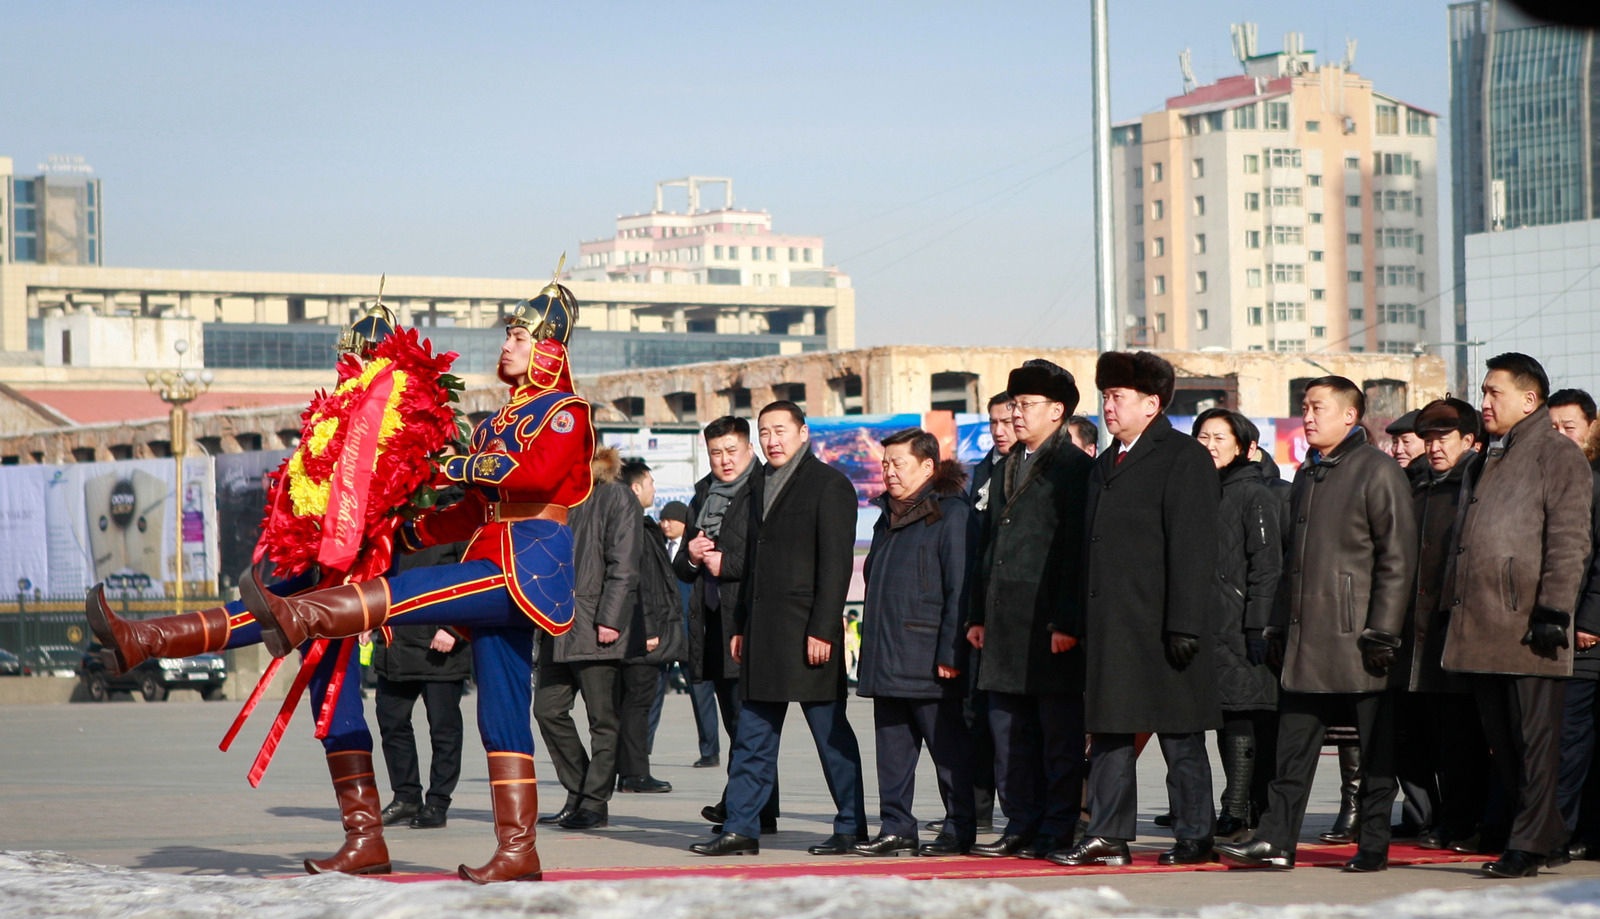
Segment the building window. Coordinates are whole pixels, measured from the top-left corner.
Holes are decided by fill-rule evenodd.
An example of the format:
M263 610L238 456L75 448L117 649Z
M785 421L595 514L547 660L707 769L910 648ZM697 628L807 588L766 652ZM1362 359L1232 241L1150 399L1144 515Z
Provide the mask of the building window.
M1209 328L1209 311L1206 309L1200 309L1196 311L1196 325L1198 330L1205 330Z
M762 251L761 247L753 246L751 248L751 257L753 261L758 261L762 260Z
M1164 256L1165 250L1164 237L1152 237L1153 256L1158 258Z
M1364 309L1360 307L1353 307L1349 309L1349 319L1353 322L1358 322L1364 320Z
M1133 224L1137 226L1143 224L1144 220L1144 210L1142 206L1135 206L1133 213Z
M1195 216L1205 216L1205 200L1204 196L1195 196L1193 202L1194 212Z
M1143 261L1145 257L1145 246L1143 241L1135 241L1133 245L1133 251L1134 261Z
M1394 135L1399 133L1398 106L1388 104L1376 104L1375 109L1375 119L1374 130L1377 135Z
M1388 324L1402 324L1413 325L1417 323L1417 315L1418 311L1415 304L1405 303L1379 305L1379 312L1381 321Z
M1314 187L1322 187L1322 176L1319 174L1312 174L1307 177L1307 185Z
M738 260L740 257L740 246L728 246L728 258L731 260Z
M1312 224L1321 224L1323 221L1323 214L1319 212L1313 212L1308 214L1308 221Z
M1310 326L1311 338L1326 338L1326 326Z
M1312 300L1317 301L1326 300L1326 293L1325 289L1311 289L1311 296Z
M1347 156L1344 161L1344 165L1346 169L1355 170L1360 170L1360 161L1359 157L1353 156Z
M1320 262L1324 261L1324 254L1323 250L1311 250L1309 253L1310 261L1315 262Z
M1153 162L1150 167L1152 184L1163 180L1163 164L1159 162Z
M1206 239L1205 234L1195 234L1194 239L1194 250L1196 254L1205 254L1207 250L1206 245Z
M1245 248L1259 249L1261 246L1261 231L1257 230L1247 230L1245 233Z
M1297 148L1270 148L1268 152L1269 165L1274 168L1300 168L1302 164L1302 151Z
M1305 321L1305 304L1296 302L1277 302L1272 304L1274 320L1278 322Z
M1320 132L1320 122L1315 120L1308 120L1305 124L1305 130L1309 133L1316 133Z
M1263 274L1261 269L1257 268L1250 268L1245 271L1246 277L1246 284L1247 288L1261 288L1263 281Z
M1299 264L1279 263L1267 266L1273 284L1299 284L1304 283L1304 266Z
M812 261L812 249L808 247L803 249L803 260L808 263Z
M1348 245L1360 245L1362 241L1362 235L1358 232L1346 233L1346 240Z
M1195 289L1197 293L1205 293L1208 289L1208 279L1207 272L1203 271L1199 271L1195 273Z
M1421 171L1418 163L1410 154L1380 153L1374 153L1375 174L1396 175L1420 175Z
M1252 306L1247 308L1247 323L1252 326L1261 326L1263 323L1263 308L1259 306Z
M1246 174L1258 174L1260 169L1260 157L1256 154L1245 154L1243 157L1243 172Z
M1244 209L1248 211L1260 211L1260 193L1256 192L1246 192L1244 195Z
M1290 107L1288 102L1284 101L1268 102L1264 103L1266 111L1264 121L1266 130L1278 130L1285 131L1290 129Z
M1346 206L1352 208L1359 208L1361 205L1361 199L1360 195L1346 195Z
M1164 275L1155 275L1152 281L1153 294L1157 296L1165 295L1166 291L1166 283Z
M1155 313L1156 320L1155 325L1155 331L1159 334L1166 332L1166 313Z
M1145 296L1145 283L1143 278L1136 278L1133 282L1133 290L1134 298L1142 300Z
M1303 193L1300 187L1272 187L1269 191L1271 205L1275 207L1298 207L1303 206Z
M1297 340L1277 340L1269 342L1271 349L1277 352L1304 352L1306 348L1305 340L1301 339Z
M1431 136L1433 132L1431 117L1425 113L1412 109L1407 109L1407 133L1414 136Z
M1237 130L1254 130L1257 126L1257 111L1254 103L1233 109L1233 128Z
M1151 213L1152 219L1158 221L1164 219L1164 202L1161 200L1155 200L1151 206Z
M1351 270L1347 272L1347 281L1350 283L1361 283L1363 279L1361 270Z
M798 261L798 251L797 247L789 247L787 255L789 261L794 262Z
M1204 177L1204 162L1203 158L1194 158L1191 163L1191 173L1193 178L1200 178Z
M1303 227L1289 225L1269 226L1268 230L1274 245L1303 245Z

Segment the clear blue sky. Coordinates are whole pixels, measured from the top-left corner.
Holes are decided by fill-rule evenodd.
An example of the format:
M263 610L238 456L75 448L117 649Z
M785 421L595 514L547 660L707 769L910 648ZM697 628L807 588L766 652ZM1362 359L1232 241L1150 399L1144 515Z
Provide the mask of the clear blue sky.
M649 209L656 180L691 174L733 176L738 206L769 210L779 231L825 234L830 259L856 278L860 342L1093 345L1089 0L1036 3L855 2L376 3L54 2L11 4L0 27L0 151L26 173L52 153L83 155L105 184L106 263L121 266L512 277L544 277L561 251L612 232L615 215ZM1437 0L1342 0L1311 5L1270 0L1111 0L1113 119L1134 118L1182 91L1176 55L1189 47L1201 83L1235 73L1228 24L1259 22L1261 51L1279 50L1285 31L1302 31L1320 61L1342 57L1346 37L1359 39L1356 70L1382 90L1444 115L1448 113L1446 4ZM1446 204L1449 186L1443 175L1434 199Z

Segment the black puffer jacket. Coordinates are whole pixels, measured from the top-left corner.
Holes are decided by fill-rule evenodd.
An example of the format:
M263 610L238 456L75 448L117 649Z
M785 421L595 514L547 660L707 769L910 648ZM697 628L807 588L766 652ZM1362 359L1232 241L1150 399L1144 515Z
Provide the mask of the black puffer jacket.
M1219 701L1223 711L1274 710L1277 704L1277 677L1263 664L1251 664L1247 657L1246 637L1253 631L1258 638L1270 622L1272 606L1282 569L1281 537L1279 528L1280 502L1267 486L1260 466L1246 462L1219 470L1222 486L1218 522L1217 586L1220 598L1217 637L1218 654L1216 671Z

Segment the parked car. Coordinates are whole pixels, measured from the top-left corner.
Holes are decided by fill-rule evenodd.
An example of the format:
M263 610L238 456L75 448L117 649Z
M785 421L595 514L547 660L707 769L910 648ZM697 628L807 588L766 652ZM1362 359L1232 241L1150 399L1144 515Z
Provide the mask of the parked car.
M94 701L107 701L113 692L138 692L146 701L164 701L172 689L196 689L206 701L219 700L228 675L226 659L220 654L204 654L186 658L153 658L145 660L125 674L114 676L107 671L101 656L102 646L92 642L81 657L80 674L87 696Z
M77 677L82 651L72 646L61 644L31 645L25 649L22 656L24 662L36 676Z
M0 676L22 676L31 674L31 669L24 664L16 655L4 649L0 649Z

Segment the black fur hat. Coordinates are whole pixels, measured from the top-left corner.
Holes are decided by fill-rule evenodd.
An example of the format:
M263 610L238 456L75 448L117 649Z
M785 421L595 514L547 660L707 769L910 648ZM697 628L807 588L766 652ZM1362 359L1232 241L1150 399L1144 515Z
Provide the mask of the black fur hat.
M1171 403L1175 385L1175 372L1171 364L1157 355L1147 352L1107 352L1100 355L1097 363L1095 382L1098 390L1103 391L1113 388L1126 388L1157 397L1163 410Z
M1007 391L1012 399L1025 395L1037 395L1062 403L1065 407L1064 415L1071 416L1076 410L1080 395L1072 374L1054 363L1043 359L1031 359L1009 373Z

